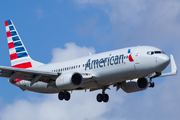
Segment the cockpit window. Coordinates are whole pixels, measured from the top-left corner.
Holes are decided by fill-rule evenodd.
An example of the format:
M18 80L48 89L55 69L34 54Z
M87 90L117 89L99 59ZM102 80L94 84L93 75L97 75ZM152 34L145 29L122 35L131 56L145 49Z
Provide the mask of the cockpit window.
M155 54L153 53L155 52L151 51L151 55Z
M163 51L148 51L147 53L148 55L159 54L165 54L165 52Z
M150 55L151 55L150 51L148 51L147 54Z
M160 51L164 54L167 54L163 51Z
M154 51L156 55L157 54L161 54L161 51Z
M153 55L155 53L152 51L148 51L147 54L149 55Z

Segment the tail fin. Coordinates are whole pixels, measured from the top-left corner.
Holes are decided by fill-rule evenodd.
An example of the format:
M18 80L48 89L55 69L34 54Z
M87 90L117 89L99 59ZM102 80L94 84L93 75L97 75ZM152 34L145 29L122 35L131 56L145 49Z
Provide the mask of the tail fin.
M27 51L17 31L12 21L10 20L6 20L8 21L5 21L6 32L7 36L9 51L11 63L11 66L17 68L24 68L24 69L28 68L37 67L45 64L32 60Z

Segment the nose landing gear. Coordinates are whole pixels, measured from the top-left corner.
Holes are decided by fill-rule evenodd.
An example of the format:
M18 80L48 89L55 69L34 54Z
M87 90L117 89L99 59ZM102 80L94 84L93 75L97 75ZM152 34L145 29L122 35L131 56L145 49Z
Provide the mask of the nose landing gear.
M156 83L152 82L152 78L155 78L160 76L161 74L161 72L155 72L150 75L149 76L150 80L148 86L149 87L153 88L155 85L155 84Z
M154 84L156 83L152 82L152 78L153 78L155 77L150 77L150 82L149 80L148 87L154 88L153 87L156 85Z
M149 87L153 88L155 85L154 81L153 83L152 80L150 80L149 84L148 82L148 87Z

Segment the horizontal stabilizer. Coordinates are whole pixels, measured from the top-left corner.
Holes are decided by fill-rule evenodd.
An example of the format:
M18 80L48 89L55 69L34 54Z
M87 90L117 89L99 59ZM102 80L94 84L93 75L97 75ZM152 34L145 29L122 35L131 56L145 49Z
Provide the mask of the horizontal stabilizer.
M29 86L32 86L35 82L40 81L47 83L49 83L49 81L54 80L56 80L57 76L58 78L61 73L57 73L44 71L39 71L31 69L26 69L16 68L10 67L0 66L0 77L4 77L9 78L9 82L14 82L12 81L16 79L23 80L31 81L31 85Z

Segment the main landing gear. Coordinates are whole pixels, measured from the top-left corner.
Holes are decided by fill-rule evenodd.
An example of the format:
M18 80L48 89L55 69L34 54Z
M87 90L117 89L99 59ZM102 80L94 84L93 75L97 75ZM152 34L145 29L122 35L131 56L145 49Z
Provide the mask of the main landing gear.
M98 102L102 102L102 101L106 103L107 101L108 103L109 98L108 94L105 93L105 90L107 89L102 89L102 93L103 94L99 93L96 98Z
M62 92L59 92L58 96L59 100L61 100L66 99L64 100L69 101L71 96L69 92L65 91L65 92L60 91Z

